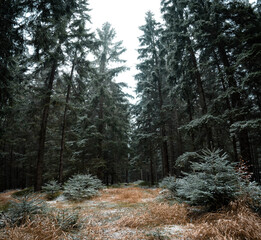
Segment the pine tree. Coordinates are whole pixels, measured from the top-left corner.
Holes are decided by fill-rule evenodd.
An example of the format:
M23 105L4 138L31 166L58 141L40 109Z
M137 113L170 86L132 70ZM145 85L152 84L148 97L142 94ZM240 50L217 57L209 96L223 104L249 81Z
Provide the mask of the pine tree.
M153 132L157 132L159 127L159 136L155 135L155 137L159 138L161 143L160 149L162 160L162 172L163 176L167 176L170 172L169 156L168 149L167 138L166 119L164 107L165 102L164 95L164 69L160 53L162 47L159 40L161 29L158 22L157 24L152 13L148 11L145 18L146 24L140 27L140 29L144 34L139 38L140 44L140 48L138 49L140 62L137 66L139 73L135 76L138 81L137 88L137 93L139 93L141 97L137 111L139 128L138 130L140 137L138 141L141 141L149 145L146 150L149 154L142 153L150 157L149 158L151 184L154 182L153 169L153 164L154 153L152 145L155 145L152 141Z

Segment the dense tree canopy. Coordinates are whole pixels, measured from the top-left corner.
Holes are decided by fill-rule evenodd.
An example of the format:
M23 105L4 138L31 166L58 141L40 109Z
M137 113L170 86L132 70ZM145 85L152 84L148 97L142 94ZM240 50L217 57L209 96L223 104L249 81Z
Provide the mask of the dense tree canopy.
M122 90L127 85L114 80L120 73L127 70L122 55L126 50L122 41L116 41L116 33L111 23L106 23L94 32L90 31L91 25L88 1L77 0L63 1L42 0L36 1L26 1L5 0L0 3L0 154L0 191L13 188L34 187L38 192L44 183L54 179L62 183L75 174L94 174L107 185L141 179L153 185L165 176L172 175L179 177L192 170L191 160L195 154L203 149L220 149L225 152L227 161L238 163L245 161L253 180L260 182L261 146L261 73L260 69L261 57L261 28L260 1L252 5L243 0L232 1L228 0L173 0L161 1L161 10L164 22L158 23L151 11L145 14L145 24L140 27L136 80L138 101L133 107L129 102L127 94ZM180 167L181 159L187 163Z

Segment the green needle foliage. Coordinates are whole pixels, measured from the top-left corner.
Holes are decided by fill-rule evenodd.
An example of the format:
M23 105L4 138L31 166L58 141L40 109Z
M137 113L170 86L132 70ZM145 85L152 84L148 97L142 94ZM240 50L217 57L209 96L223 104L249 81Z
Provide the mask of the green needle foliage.
M70 200L76 201L80 201L86 199L88 199L98 194L98 190L104 187L101 181L97 178L89 174L83 175L78 174L73 176L65 183L64 188L64 195Z
M45 184L42 188L42 189L47 195L48 200L51 200L59 196L60 195L61 185L55 180L53 180Z
M240 179L239 175L236 171L234 166L230 163L228 159L228 155L220 150L205 150L198 156L201 162L193 162L191 166L193 172L189 173L185 173L185 177L177 181L177 187L176 189L178 198L192 205L201 206L206 206L210 209L216 209L222 206L226 205L231 201L235 199L239 195L240 183Z

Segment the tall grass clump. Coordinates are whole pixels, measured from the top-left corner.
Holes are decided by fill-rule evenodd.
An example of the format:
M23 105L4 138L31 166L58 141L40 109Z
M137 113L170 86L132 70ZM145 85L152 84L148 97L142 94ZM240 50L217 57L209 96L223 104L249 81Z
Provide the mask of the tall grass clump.
M165 225L170 225L177 224L184 225L188 223L188 212L186 206L182 204L176 204L170 205L166 203L162 204L152 203L146 208L138 208L135 212L130 214L123 217L118 221L118 225L123 227L136 228L149 227L153 227Z
M244 201L236 201L230 203L228 207L219 212L213 213L208 213L199 218L191 227L191 231L187 232L187 238L193 240L223 240L227 239L236 240L261 240L261 218L257 214L252 212L246 205Z

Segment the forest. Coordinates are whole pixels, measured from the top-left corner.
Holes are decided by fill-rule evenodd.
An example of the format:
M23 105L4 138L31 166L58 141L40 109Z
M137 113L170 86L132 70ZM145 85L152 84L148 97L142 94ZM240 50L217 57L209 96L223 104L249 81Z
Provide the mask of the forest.
M191 228L199 234L185 239L260 239L261 219L261 144L261 0L251 3L245 0L161 0L162 21L157 21L153 13L149 11L144 16L145 24L140 26L138 57L136 67L138 72L135 76L137 100L134 104L129 103L131 97L125 90L128 84L117 80L128 67L122 56L126 51L123 41L116 40L116 31L108 21L93 32L88 0L1 0L0 5L0 192L17 189L27 192L47 192L47 198L54 199L62 189L65 197L69 200L89 199L101 190L101 196L89 202L89 208L99 212L120 200L124 201L117 207L138 208L148 200L150 216L134 219L139 210L130 218L111 217L121 226L137 229L142 226L161 226L160 224L202 224ZM253 228L243 233L228 229L226 235L221 230L217 233L208 222L214 221L213 215L206 217L206 222L193 222L194 216L190 211L195 210L182 204L204 207L211 212L230 205L230 212L220 212L219 219L229 219L230 215L244 230L247 224L239 217L244 213ZM176 200L169 205L150 203L151 199L162 194L158 188L166 188ZM162 238L159 229L155 228L155 232L149 235L132 236L128 237L116 236L107 239L183 239L179 237ZM18 205L8 213L13 222L23 224L30 218L18 215ZM44 225L58 221L60 228L52 228L50 232L62 235L63 228L56 212L55 218L45 218ZM87 233L94 238L67 238L72 239L106 239L96 225ZM62 212L66 230L72 223L72 216ZM38 213L40 203L32 200L28 206ZM40 239L36 238L9 238L16 235L13 228L8 233L9 237L0 239ZM214 232L205 235L200 231L207 228ZM10 206L4 206L0 195L0 211ZM106 205L102 199L107 199L111 205ZM93 212L92 218L101 221ZM38 224L44 220L36 218Z
M122 182L130 182L141 179L153 185L168 175L179 177L183 171L189 171L189 164L202 149L219 149L228 154L230 162L245 164L253 180L260 183L261 139L261 83L260 79L261 45L260 1L252 5L245 1L161 1L161 11L164 22L160 23L155 20L153 13L147 12L145 17L146 23L140 27L142 34L139 38L140 46L138 50L137 68L139 72L136 76L138 101L134 105L129 103L129 96L122 90L127 84L115 82L115 77L123 71L128 71L121 56L126 50L123 42L115 40L116 31L108 22L95 32L90 31L91 22L88 1L73 0L67 1L24 1L1 1L0 60L1 67L0 110L0 191L8 189L32 187L38 192L45 182L55 179L62 183L75 174L90 173L97 176L107 185Z

